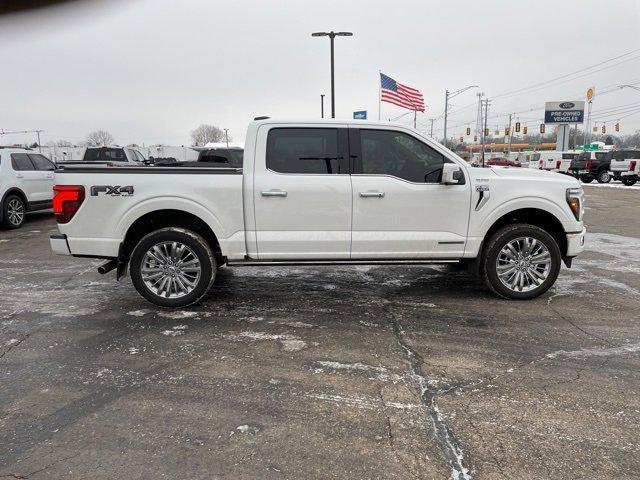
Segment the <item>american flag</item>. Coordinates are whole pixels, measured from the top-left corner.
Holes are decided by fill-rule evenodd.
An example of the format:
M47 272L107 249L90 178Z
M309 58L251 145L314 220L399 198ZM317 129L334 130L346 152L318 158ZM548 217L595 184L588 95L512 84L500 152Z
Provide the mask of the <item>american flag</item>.
M381 85L381 93L380 100L386 102L391 103L405 108L411 110L423 112L425 111L424 99L422 93L418 90L399 83L390 77L380 73Z

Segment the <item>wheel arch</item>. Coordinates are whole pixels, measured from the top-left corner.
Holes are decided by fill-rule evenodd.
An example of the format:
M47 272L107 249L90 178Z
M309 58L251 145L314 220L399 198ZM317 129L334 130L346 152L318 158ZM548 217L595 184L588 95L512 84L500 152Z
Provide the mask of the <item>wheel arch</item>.
M183 228L194 232L202 236L211 248L214 253L219 264L224 263L224 258L218 237L208 223L195 214L179 209L160 209L146 213L135 220L127 229L121 246L120 255L125 258L121 259L127 261L138 242L146 235L158 229L170 227Z

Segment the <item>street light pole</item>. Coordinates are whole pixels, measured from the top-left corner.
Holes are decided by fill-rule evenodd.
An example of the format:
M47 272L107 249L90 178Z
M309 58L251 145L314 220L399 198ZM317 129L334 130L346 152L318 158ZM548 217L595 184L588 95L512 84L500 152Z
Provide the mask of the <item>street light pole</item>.
M320 94L321 104L321 118L324 118L324 100L325 94Z
M330 39L330 59L331 81L331 118L335 118L335 85L334 70L335 72L334 63L334 40L336 36L351 36L354 34L351 32L336 32L333 31L329 32L317 32L310 34L314 37L328 36Z
M444 146L447 147L447 132L448 110L448 103L449 99L454 97L472 88L477 88L477 85L471 85L450 93L448 89L445 92L445 99L444 122Z

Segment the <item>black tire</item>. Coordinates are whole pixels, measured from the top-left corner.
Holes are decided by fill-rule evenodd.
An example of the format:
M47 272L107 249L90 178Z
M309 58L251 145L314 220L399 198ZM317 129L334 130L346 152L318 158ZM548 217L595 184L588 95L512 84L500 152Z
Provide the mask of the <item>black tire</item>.
M597 182L602 184L610 182L612 177L610 173L606 170L602 170L597 174L596 178Z
M556 240L548 233L539 227L527 224L512 224L501 228L490 237L483 252L481 273L485 284L497 295L504 298L522 300L535 298L547 291L555 282L559 273L561 265L561 252ZM497 268L498 257L502 249L510 242L521 237L527 237L532 238L543 244L550 254L550 261L549 270L546 278L539 286L527 291L515 291L506 286L499 278Z
M4 204L2 205L3 213L3 226L8 229L15 229L19 228L23 225L27 209L24 201L19 195L10 195L5 198Z
M129 265L132 281L138 293L150 302L161 307L184 307L198 302L208 293L215 279L217 268L217 264L214 253L208 243L199 235L189 230L178 228L164 228L155 231L143 237L133 250ZM164 242L178 242L188 247L200 263L200 276L195 280L196 284L190 292L176 298L160 295L152 290L147 285L143 279L142 266L146 253L154 246Z
M637 178L622 177L622 183L626 186L632 186L637 182Z
M585 183L589 183L593 182L594 178L590 176L584 175L583 175L579 177L582 182Z

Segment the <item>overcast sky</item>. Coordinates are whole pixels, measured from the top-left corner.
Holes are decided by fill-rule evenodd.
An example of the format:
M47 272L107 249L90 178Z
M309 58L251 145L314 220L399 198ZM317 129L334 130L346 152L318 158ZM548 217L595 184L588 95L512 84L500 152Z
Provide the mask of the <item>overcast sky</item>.
M229 129L235 140L243 141L247 122L257 115L292 118L319 118L319 94L327 93L325 112L329 111L329 40L310 37L311 31L344 30L355 32L353 38L336 38L336 117L350 118L354 110L369 110L369 118L378 119L378 71L423 91L428 111L418 115L419 129L428 130L428 118L439 117L444 109L444 92L476 83L489 98L567 74L640 48L640 1L636 0L439 1L317 0L293 1L251 0L113 0L0 18L0 130L44 129L43 141L65 139L79 143L91 129L107 129L119 143L188 145L190 131L203 122ZM630 89L607 91L621 83L640 83L640 50L583 73L583 77L495 99L491 107L489 125L504 127L507 118L493 116L531 109L517 115L536 129L545 101L582 99L588 86L595 86L594 117L607 119L610 127L619 115L623 134L640 129L640 91ZM449 134L460 134L475 118L475 89L452 100ZM396 117L406 111L383 103L382 118ZM29 136L0 136L0 143L20 142ZM436 134L442 135L442 119L435 121ZM412 123L412 114L397 121ZM628 110L611 110L628 105Z

